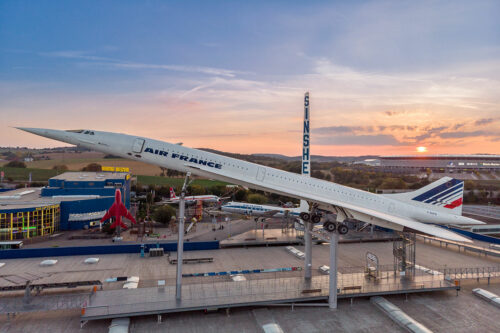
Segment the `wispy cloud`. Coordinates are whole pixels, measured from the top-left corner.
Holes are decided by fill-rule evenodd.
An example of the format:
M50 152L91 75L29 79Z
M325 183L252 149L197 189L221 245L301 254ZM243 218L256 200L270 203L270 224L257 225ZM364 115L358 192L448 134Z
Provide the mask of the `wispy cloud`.
M500 137L500 133L492 133L485 131L473 131L471 132L452 132L440 133L438 136L442 138L448 139L449 138L459 138L478 137L482 137L487 136L487 137L491 136Z
M495 121L495 119L491 118L483 118L485 119L480 119L474 122L476 123L473 123L477 126L479 126L489 124Z
M117 59L91 55L86 52L80 51L56 51L54 52L41 52L40 55L44 56L69 59L84 60L92 62L92 64L99 66L104 66L119 69L127 69L136 70L140 69L151 70L164 70L191 73L199 73L209 75L228 77L232 78L244 74L250 74L247 72L212 67L198 66L193 66L169 64L155 64L135 62L125 61Z
M343 136L336 136L320 137L316 139L313 136L312 142L313 144L322 145L338 145L361 146L397 146L405 144L397 140L394 136L385 134L379 134L377 135L365 135Z

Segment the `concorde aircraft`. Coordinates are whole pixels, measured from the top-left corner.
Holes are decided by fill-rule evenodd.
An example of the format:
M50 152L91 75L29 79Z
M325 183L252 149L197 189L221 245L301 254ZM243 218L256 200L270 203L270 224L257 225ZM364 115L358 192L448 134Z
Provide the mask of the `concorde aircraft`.
M350 218L398 231L412 231L456 241L471 242L466 238L434 224L464 224L468 225L485 223L461 215L463 187L463 181L446 177L413 192L384 196L289 172L200 150L138 136L90 130L59 130L35 128L18 128L21 130L45 137L94 150L175 170L241 185L256 189L305 200L313 204L311 212L314 216L314 207L337 213L337 223L329 222L323 227L332 232L346 219ZM311 213L303 212L300 217L306 221L312 219Z

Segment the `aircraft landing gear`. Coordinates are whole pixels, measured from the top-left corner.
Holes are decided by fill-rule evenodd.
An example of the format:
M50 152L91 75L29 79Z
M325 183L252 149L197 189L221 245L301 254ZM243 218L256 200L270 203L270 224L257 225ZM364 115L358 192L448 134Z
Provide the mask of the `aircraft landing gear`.
M321 216L320 216L316 214L312 215L311 219L312 223L316 224L320 222L321 220Z
M342 223L343 224L339 224L338 229L337 227L338 232L340 235L344 235L348 233L348 229L347 225L346 225Z
M348 228L346 224L341 223L337 225L337 223L329 221L328 221L323 224L324 231L325 230L329 232L333 232L336 230L340 235L344 235L348 233Z
M308 222L310 220L311 216L308 212L301 212L299 215L300 219L301 219L306 222Z
M336 223L328 221L324 223L323 226L324 229L329 232L334 232L336 229Z
M307 212L301 212L299 215L299 216L303 221L307 222L311 222L315 224L319 223L321 219L321 216L317 214L311 214Z

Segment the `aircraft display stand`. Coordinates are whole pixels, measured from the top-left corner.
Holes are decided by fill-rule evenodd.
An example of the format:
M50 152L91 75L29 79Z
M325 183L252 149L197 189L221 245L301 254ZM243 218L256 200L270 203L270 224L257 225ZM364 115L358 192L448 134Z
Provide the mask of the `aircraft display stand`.
M338 246L339 235L335 229L334 231L323 234L313 233L319 238L330 242L330 254L329 263L330 267L329 272L329 294L328 296L329 308L333 310L337 309L337 287L338 283L337 278ZM312 265L312 245L313 223L305 222L304 225L304 238L306 242L305 249L305 280L306 286L312 279L311 269ZM327 234L328 238L324 236Z
M176 284L176 300L180 301L182 297L182 265L183 261L184 225L185 203L185 195L186 189L189 183L190 171L186 175L182 189L179 202L178 232L177 255L177 261Z
M304 226L304 231L305 253L305 268L304 266L305 273L305 277L306 283L310 281L312 277L312 234L311 232L313 228L313 223L309 222L303 222Z
M416 237L415 233L403 232L399 233L400 240L394 241L393 245L394 265L394 273L398 274L402 277L410 278L414 276L415 272L416 250Z
M330 237L330 263L329 276L329 308L333 310L333 309L337 309L337 265L338 243L338 233L334 231L329 233Z

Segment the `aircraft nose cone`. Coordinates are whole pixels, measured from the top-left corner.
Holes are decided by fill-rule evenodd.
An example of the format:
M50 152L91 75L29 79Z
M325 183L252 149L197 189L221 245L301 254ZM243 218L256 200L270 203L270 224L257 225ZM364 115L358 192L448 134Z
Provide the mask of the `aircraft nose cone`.
M48 131L46 129L36 128L17 127L16 127L14 128L27 132L37 135L44 136L42 135L48 134Z
M68 133L66 131L49 129L39 128L16 127L17 129L30 133L40 136L52 139L69 143L74 144L75 140L73 140L72 136Z

